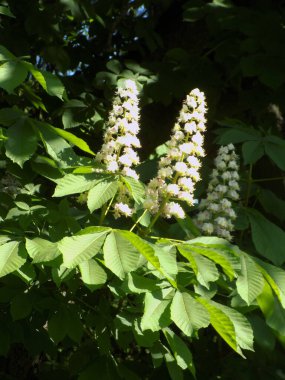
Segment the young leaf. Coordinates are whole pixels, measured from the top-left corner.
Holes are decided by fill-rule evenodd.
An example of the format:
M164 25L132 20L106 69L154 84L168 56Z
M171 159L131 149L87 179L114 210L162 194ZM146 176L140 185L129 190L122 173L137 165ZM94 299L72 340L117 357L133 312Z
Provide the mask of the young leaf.
M102 206L112 198L114 197L118 190L119 185L117 180L111 180L113 179L109 180L104 180L100 182L97 183L88 193L88 195L87 204L90 211L91 212L102 207Z
M240 252L241 268L241 272L238 278L236 283L238 292L242 299L249 305L256 299L258 295L262 292L264 284L264 280L261 272L258 268L256 264L246 253Z
M107 268L117 275L120 279L124 279L126 274L137 269L139 260L139 253L137 249L122 235L120 231L113 231L107 237L103 248L105 264Z
M91 291L96 289L101 285L105 283L107 279L107 275L103 268L101 267L95 259L90 259L79 264L79 268L81 273L81 278L84 283Z
M0 246L0 278L20 268L26 261L26 253L25 249L23 245L16 241L10 241Z
M171 306L171 318L176 325L183 331L186 336L191 336L194 330L197 330L203 327L207 327L210 322L210 318L208 313L206 309L189 294L185 292L181 292L177 291L173 299Z
M285 232L279 227L267 219L261 214L255 210L248 210L248 216L250 221L252 232L252 238L257 251L276 265L282 265L285 261Z
M169 324L169 322L164 314L173 297L174 293L174 288L165 288L151 293L146 293L144 300L144 313L141 322L141 326L142 330L146 330L159 331L164 326Z
M74 268L79 264L94 257L98 253L102 246L106 236L107 232L103 230L103 232L81 235L75 235L71 237L66 237L61 240L58 244L58 249L62 252L63 256L63 263L66 268Z

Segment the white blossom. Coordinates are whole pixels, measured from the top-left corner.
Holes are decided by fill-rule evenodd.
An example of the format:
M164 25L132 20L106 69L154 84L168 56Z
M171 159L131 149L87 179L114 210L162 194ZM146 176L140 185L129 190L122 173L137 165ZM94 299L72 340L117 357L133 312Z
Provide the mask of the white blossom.
M199 208L199 212L196 217L195 222L203 234L210 235L215 235L230 240L232 239L231 233L234 227L233 223L236 218L236 214L232 206L232 201L237 201L239 198L239 186L238 182L239 176L237 171L238 169L237 155L235 153L233 144L228 144L230 145L220 147L217 157L215 160L215 169L213 169L207 192L207 197L200 202Z
M159 159L157 179L163 180L164 184L160 183L154 179L149 182L146 193L146 200L143 206L153 214L159 211L163 217L169 218L172 216L179 218L185 218L185 212L179 203L171 201L174 199L185 202L190 206L194 203L193 194L196 182L200 180L199 169L201 165L199 158L204 156L203 144L204 140L203 134L205 130L205 122L206 104L204 94L198 89L193 89L186 98L176 122L174 126L170 140L166 143L167 152Z
M137 135L140 129L139 123L138 91L134 81L130 80L126 80L123 86L119 87L113 100L113 106L108 118L107 127L103 139L103 145L97 155L96 160L105 166L107 172L121 174L138 180L139 177L135 170L135 166L139 164L139 158L137 153L134 149L139 148L141 145ZM131 216L133 212L131 205L131 198L127 189L120 187L113 206L115 217L124 216Z

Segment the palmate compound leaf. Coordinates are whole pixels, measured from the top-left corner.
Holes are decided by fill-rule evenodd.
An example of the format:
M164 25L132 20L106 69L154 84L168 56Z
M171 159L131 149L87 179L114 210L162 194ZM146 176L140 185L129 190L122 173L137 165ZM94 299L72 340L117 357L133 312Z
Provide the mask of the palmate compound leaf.
M173 299L171 306L171 318L174 323L182 330L185 335L190 336L192 335L193 331L208 326L210 322L210 317L208 312L206 308L194 299L189 293L177 291Z
M204 286L208 289L210 285L209 282L215 282L219 277L219 273L217 269L215 264L210 260L203 256L193 251L189 250L184 250L181 245L179 248L180 253L188 260L194 272L197 277L198 282L203 286Z
M225 341L238 353L243 357L244 357L242 349L253 350L253 333L252 328L250 324L246 318L240 313L236 310L218 303L201 298L197 299L208 311L210 315L210 322L214 328Z
M16 241L10 241L0 246L0 277L2 277L18 269L26 262L26 258L27 254L23 244Z
M178 366L184 370L188 368L194 377L196 373L194 364L192 354L185 342L169 328L165 328L163 331L169 345L178 365Z
M237 284L237 290L242 299L249 305L262 293L264 285L264 281L263 276L260 270L252 258L245 253L240 250L241 271L237 279L236 286Z
M141 329L146 330L159 331L162 327L166 327L169 323L169 317L167 314L167 309L171 302L173 298L175 291L172 287L169 287L152 292L146 293L144 301L144 313L141 322Z
M94 257L98 253L101 248L103 244L109 229L101 231L88 234L80 235L75 235L70 237L66 237L61 240L58 244L59 249L63 255L63 263L66 268L74 268L79 264Z
M90 211L91 212L102 207L104 204L114 197L118 190L119 185L118 180L111 179L107 179L99 182L90 190L89 189L88 195L87 204Z
M139 252L129 240L125 238L121 231L112 231L106 239L103 249L104 256L105 266L109 269L121 279L125 278L126 274L137 269L139 262L140 257Z
M101 285L105 283L107 279L107 275L103 268L99 265L96 259L90 259L79 264L79 268L81 273L81 278L84 283L86 287L88 287L91 291L96 289Z

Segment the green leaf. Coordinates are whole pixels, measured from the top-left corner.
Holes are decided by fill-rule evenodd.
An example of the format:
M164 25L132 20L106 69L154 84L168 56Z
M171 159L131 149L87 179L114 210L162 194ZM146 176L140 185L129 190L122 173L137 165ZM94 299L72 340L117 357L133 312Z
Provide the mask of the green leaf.
M141 327L138 321L139 320L135 320L133 326L133 331L135 338L137 342L140 347L152 347L156 341L157 342L159 339L159 333L156 331L152 331L148 330L146 331L142 331Z
M236 284L237 286L237 290L242 299L249 305L252 303L263 290L264 284L264 280L261 272L258 268L255 262L246 254L240 251L241 268L241 272L238 277Z
M218 139L218 143L222 145L226 145L230 143L234 144L249 141L260 141L261 137L262 137L260 132L250 126L244 124L237 120L226 119L218 124L229 127L218 130L219 135Z
M205 306L210 314L211 323L216 330L229 345L238 353L243 357L242 349L253 350L253 332L250 324L246 318L242 314L235 310L226 306L220 304L213 301L208 301L204 299L200 298L199 302Z
M195 244L196 239L189 241L195 243L191 245L187 243L178 246L180 253L190 261L193 253L204 256L211 260L220 265L227 276L232 280L235 276L235 270L237 266L238 260L227 251L227 249L221 245L208 245L200 243L197 242L203 241L208 242L206 240L202 240L199 238Z
M160 264L163 273L170 277L170 278L175 279L178 272L177 260L176 255L176 247L172 245L160 244L156 244L152 246L155 252L155 255L158 257Z
M275 347L275 342L276 340L274 335L272 331L267 325L265 321L260 317L256 315L253 315L249 317L250 322L253 329L255 343L256 343L260 346L266 350L273 351ZM285 326L285 323L282 325Z
M264 154L265 153L264 148L263 142L258 140L256 141L248 141L242 144L242 151L245 165L246 164L252 164L258 161Z
M24 82L27 76L28 72L24 65L19 61L9 61L0 65L0 87L7 91L9 93L13 93L14 89L19 86L22 82Z
M95 259L90 259L79 264L79 268L81 273L81 278L84 283L91 291L96 289L101 285L105 283L107 279L107 275L103 268L101 267Z
M15 124L8 128L7 133L8 140L5 142L6 154L12 161L23 167L23 164L28 160L29 160L36 150L37 146L37 136L32 127L28 119L19 119Z
M171 380L182 380L185 378L181 369L177 364L175 359L168 351L164 356L164 357L166 364Z
M265 138L264 141L265 152L272 160L281 170L285 170L285 141L280 138L276 136L270 135Z
M253 242L257 251L276 265L281 266L285 261L285 232L279 227L265 218L262 214L257 211L252 209L248 209L247 211L249 219L251 226L252 236Z
M38 120L32 120L38 128L38 131L43 142L45 148L47 152L51 157L53 159L57 162L59 167L63 168L67 168L71 167L78 166L80 158L74 152L70 145L61 137L54 131L52 129L48 128L46 123L37 121Z
M51 338L56 344L63 340L67 334L68 330L68 326L69 314L67 309L65 308L60 308L60 310L54 313L48 322L48 332Z
M131 177L124 177L122 176L121 178L126 185L131 195L135 201L136 203L140 203L143 199L144 198L145 190L143 183Z
M77 147L83 151L92 155L95 156L95 153L92 151L91 150L86 142L82 139L67 131L63 130L59 128L54 127L51 125L47 123L43 124L46 128L60 136L66 140L71 144Z
M137 269L139 261L139 253L137 249L122 235L120 231L113 231L107 237L103 248L105 264L107 268L117 275L119 278L124 279L126 274Z
M9 17L14 18L15 18L15 17L9 8L10 7L0 5L0 14L2 14Z
M196 373L194 364L192 354L188 347L183 340L170 329L169 328L165 328L163 332L167 340L173 354L179 367L183 369L184 370L188 368L194 377Z
M114 197L118 190L119 184L117 180L109 179L100 182L95 185L88 193L88 195L87 204L90 211L91 212L102 207L102 206L112 198Z
M15 106L14 107L8 108L2 108L0 111L0 124L4 125L5 126L10 126L14 124L22 118L27 118L27 115L21 110Z
M141 276L136 274L136 273L132 272L128 273L126 284L124 284L127 288L127 289L133 293L141 294L143 293L152 292L158 289L158 285L156 280Z
M14 321L26 318L27 317L31 314L32 310L32 301L30 295L26 293L16 295L11 301L10 312L12 317Z
M197 277L198 282L203 286L209 289L209 282L215 282L219 277L219 273L215 265L212 261L193 251L183 249L183 246L178 246L179 250L182 255L188 260L193 270Z
M242 314L234 309L220 304L213 301L210 301L212 305L214 305L225 313L230 319L234 326L236 338L236 342L240 349L244 349L253 351L253 333L252 328L246 317ZM238 353L242 354L241 350L238 350Z
M37 70L33 65L29 64L28 63L28 68L31 73L34 77L48 94L52 96L55 96L63 100L65 89L60 79L55 75L51 73L50 72Z
M260 269L261 270L264 277L273 290L274 292L277 296L284 309L285 309L285 272L283 269L279 268L255 258L255 260L258 264Z
M98 173L93 173L91 174L68 174L63 177L57 181L57 185L54 192L53 197L61 197L67 195L85 192L91 189L102 179L102 175Z
M3 61L10 60L14 60L16 57L7 49L2 45L0 45L0 62Z
M167 326L169 324L169 320L165 314L167 308L170 304L174 294L174 288L165 288L151 293L150 292L145 294L144 303L144 313L141 322L141 326L142 330L146 330L159 331L163 327Z
M171 318L176 325L182 330L185 335L191 336L194 330L197 330L203 327L207 327L210 322L210 318L208 313L206 309L189 294L184 292L177 291L173 299L171 306Z
M58 249L62 252L63 256L63 263L66 268L74 268L79 264L94 257L98 253L102 246L106 236L107 232L103 231L104 232L91 233L93 234L77 235L63 238L58 244Z
M203 298L197 300L208 310L210 317L210 323L222 338L226 341L228 345L236 351L238 351L238 348L236 340L236 336L234 326L232 322L228 316L222 311L218 308L211 304Z
M284 221L285 219L285 201L276 196L276 194L271 191L267 189L260 189L260 191L257 196L259 201L266 212L267 212L277 217L279 220Z
M16 241L12 241L4 244L0 246L0 277L2 277L20 268L26 261L26 252L23 245Z
M33 260L33 263L46 263L54 260L58 257L62 255L58 248L57 243L53 243L49 241L44 239L38 238L33 239L33 240L26 238L26 248L29 255Z
M160 271L160 263L158 258L155 254L154 250L151 245L133 233L125 230L118 230L122 236L130 242L138 251L142 256L144 256L147 261L155 268Z

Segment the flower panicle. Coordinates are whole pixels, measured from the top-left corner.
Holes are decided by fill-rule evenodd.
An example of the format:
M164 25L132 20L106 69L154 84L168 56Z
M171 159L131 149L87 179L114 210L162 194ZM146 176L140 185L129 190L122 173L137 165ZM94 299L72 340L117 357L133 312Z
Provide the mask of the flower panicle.
M118 88L113 101L113 105L108 118L107 127L103 139L103 144L95 159L105 166L107 171L111 173L120 174L131 177L135 179L139 178L135 168L139 163L140 159L135 149L142 147L137 136L140 129L139 122L139 118L138 91L135 82L131 80L126 80L122 86ZM133 211L131 197L127 190L120 186L113 208L115 218L123 215L128 217L132 215Z
M232 238L232 232L234 228L234 222L236 218L236 214L233 208L233 202L238 201L240 188L238 183L239 177L238 171L239 167L238 162L238 157L235 151L233 143L228 145L220 147L215 162L215 167L212 172L210 181L208 186L206 199L204 199L200 202L199 211L194 221L204 235L215 235L226 239L230 241Z
M193 196L195 185L200 179L199 170L201 166L200 158L205 155L203 147L206 118L205 117L207 109L204 93L197 89L193 89L186 98L173 129L170 140L166 143L167 149L167 153L160 158L158 165L158 172L156 177L150 181L147 187L146 196L144 207L149 210L152 214L160 213L163 217L169 218L173 216L179 218L185 218L185 213L182 207L174 200L183 201L192 206L194 201Z

